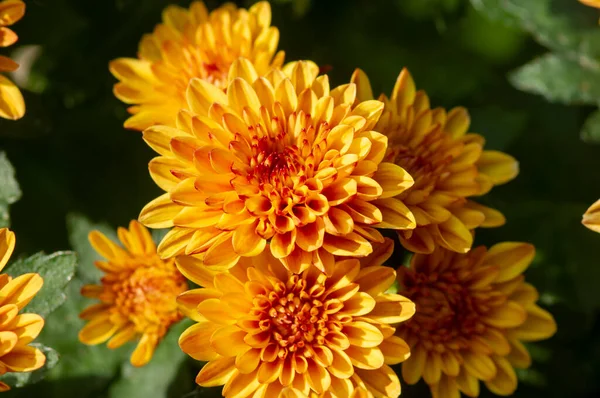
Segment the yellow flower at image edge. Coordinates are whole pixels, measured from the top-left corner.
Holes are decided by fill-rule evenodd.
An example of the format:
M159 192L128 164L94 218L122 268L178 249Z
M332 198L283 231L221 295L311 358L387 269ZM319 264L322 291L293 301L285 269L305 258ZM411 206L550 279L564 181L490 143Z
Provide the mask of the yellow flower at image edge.
M4 76L0 74L0 117L13 120L20 119L25 114L25 104L21 93L17 86ZM7 47L13 44L18 40L18 36L8 27L21 19L25 12L25 4L20 0L5 0L0 2L0 47ZM0 73L15 71L19 65L9 58L0 55Z
M118 236L125 249L114 243L98 231L91 232L89 238L91 246L108 261L98 261L94 264L105 273L100 285L87 285L82 288L81 294L86 297L100 300L102 302L89 306L79 316L88 321L79 334L79 340L88 345L100 344L108 340L108 347L112 349L119 347L130 340L139 339L137 346L131 356L131 363L135 366L143 366L150 360L156 347L172 325L183 317L177 310L176 297L188 288L185 278L178 272L173 260L161 261L157 255L155 245L147 229L133 220L128 229L118 228Z
M417 228L398 231L399 240L406 249L419 253L430 253L438 246L452 251L464 253L471 248L473 241L471 230L477 227L495 227L504 224L505 218L497 211L477 203L469 197L484 195L495 186L512 180L518 173L518 163L513 157L498 151L484 150L484 138L478 134L467 133L470 121L467 111L459 107L446 112L443 108L431 109L428 96L424 91L418 91L409 72L405 69L399 75L390 98L383 95L379 99L386 104L383 113L374 129L387 136L389 142L383 161L397 164L406 170L414 180L414 185L395 197L406 204L416 219ZM351 78L358 86L358 97L361 101L372 99L373 95L368 77L358 69Z
M179 342L182 350L195 359L207 362L197 376L196 381L201 386L224 386L222 393L227 398L238 397L399 397L400 384L397 376L389 366L404 361L409 355L408 345L394 334L394 325L405 321L414 314L414 304L403 296L384 293L395 280L394 269L380 266L381 256L363 259L363 269L356 258L337 262L330 278L312 267L300 274L292 274L265 250L260 256L243 259L227 273L218 273L210 285L204 277L193 278L195 282L208 287L186 292L177 298L182 311L196 322L181 335ZM178 258L178 266L189 274L201 275L204 268L192 257Z
M10 372L30 372L40 368L45 364L46 358L42 351L28 345L36 338L43 328L44 322L43 318L36 314L18 314L22 309L31 301L43 285L43 279L37 274L31 273L19 276L13 279L8 275L0 273L0 375ZM0 231L0 271L5 267L15 247L15 233L3 227ZM0 381L0 392L10 390L9 386Z
M483 246L475 248L466 254L453 253L441 248L437 249L430 255L415 254L409 266L398 268L400 292L415 302L417 313L412 319L398 328L398 335L405 339L411 348L411 356L402 366L402 375L405 382L414 385L421 377L429 386L434 398L459 398L461 392L470 397L479 396L479 382L483 381L491 392L502 396L511 394L517 389L517 378L514 368L524 369L531 365L531 358L523 342L531 342L548 338L556 332L556 324L551 314L536 305L539 296L537 290L526 281L522 274L532 261L535 251L532 245L524 243L504 242L487 249Z
M137 59L131 58L121 58L110 62L110 72L121 81L114 86L114 95L125 103L134 105L128 109L133 115L125 123L126 128L141 130L155 124L174 126L176 114L180 109L187 108L186 91L190 79L199 78L211 83L222 89L227 88L229 67L240 55L251 60L260 74L264 75L273 67L278 68L283 64L284 52L275 54L279 39L279 32L276 27L271 27L271 10L268 2L258 2L248 10L236 8L231 2L208 14L204 3L196 1L187 9L172 5L163 10L163 24L157 25L153 33L144 36L140 43Z
M333 272L334 256L362 257L372 252L371 242L383 242L383 236L376 228L408 229L414 227L414 217L401 200L393 198L412 185L413 179L400 166L383 162L388 138L373 130L384 106L377 100L363 102L354 107L356 88L352 83L330 89L327 75L317 77L319 68L312 62L296 62L261 78L249 60L241 58L232 64L231 82L226 92L202 80L193 79L188 89L189 111L179 113L176 128L157 126L144 130L144 140L161 155L150 162L149 167L152 178L166 193L146 205L139 217L140 221L151 228L172 228L159 245L158 252L164 259L183 254L199 256L207 266L231 267L242 257L251 257L261 253L270 241L268 250L292 272L300 273L312 264L329 275Z
M589 207L583 215L582 224L591 230L596 232L600 232L600 200L598 200Z
M591 7L600 8L600 0L579 0L581 3Z

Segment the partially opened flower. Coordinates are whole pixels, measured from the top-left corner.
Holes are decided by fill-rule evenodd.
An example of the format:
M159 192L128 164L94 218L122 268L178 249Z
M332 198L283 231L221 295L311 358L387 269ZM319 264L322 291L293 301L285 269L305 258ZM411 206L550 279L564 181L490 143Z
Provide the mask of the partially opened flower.
M110 240L98 231L91 232L89 238L91 246L108 261L98 261L94 264L105 273L100 285L87 285L82 288L81 294L86 297L100 300L100 303L89 306L79 316L88 322L79 333L80 342L90 345L95 345L108 341L108 347L114 349L132 340L139 340L131 356L131 363L135 366L143 366L151 359L155 349L170 327L181 319L182 315L177 310L176 297L188 288L187 283L175 266L174 260L163 261L157 256L155 245L147 229L137 222L132 220L128 229L118 228L118 236L125 249Z
M415 83L405 68L399 75L390 98L383 95L379 98L387 105L375 129L386 135L389 140L387 152L384 160L402 166L414 179L414 186L396 196L405 203L414 215L417 225L416 229L399 231L399 238L403 246L413 252L430 253L438 246L457 252L467 252L472 246L471 229L478 227L492 227L502 225L505 221L504 217L497 211L476 203L468 197L486 194L493 186L507 182L518 174L518 164L514 158L499 151L483 150L484 140L482 136L471 133L467 134L470 122L468 112L463 108L455 108L448 112L441 108L431 109L428 97L424 91L416 91ZM358 98L365 100L373 97L368 77L361 70L357 70L351 79L358 85Z
M408 345L394 334L394 325L405 321L414 314L414 304L403 296L384 293L396 278L393 269L370 263L361 269L358 259L349 259L336 263L333 275L328 277L313 266L300 274L293 274L265 250L260 256L242 259L230 272L217 274L210 285L204 277L193 280L199 284L206 284L205 288L188 291L178 298L182 311L196 322L181 335L179 342L182 350L195 359L208 362L197 375L196 382L203 386L223 386L224 397L302 397L307 396L340 397L399 397L400 384L397 376L389 366L404 361L409 355ZM189 275L204 268L191 257L179 258L178 266Z
M162 156L150 161L150 173L157 184L167 192L147 205L140 214L140 221L152 228L173 228L165 237L157 250L164 259L182 254L199 256L207 266L231 267L242 257L252 257L262 252L270 241L269 250L293 272L300 273L311 264L330 274L333 270L334 256L366 256L372 251L371 242L384 240L375 227L405 229L414 227L414 218L401 200L392 198L412 186L412 178L399 166L381 161L386 153L387 138L373 129L383 109L383 103L373 100L363 102L352 108L356 92L355 84L346 84L330 90L327 76L318 76L318 67L310 62L293 63L262 78L248 60L240 59L233 64L230 74L231 82L226 92L200 79L193 79L188 90L189 112L183 110L178 117L178 129L158 126L144 130L144 140Z
M230 2L209 13L202 1L194 1L188 10L171 4L163 12L163 22L157 25L153 33L144 36L139 44L138 58L121 58L110 62L110 72L121 81L114 86L114 94L125 103L135 105L128 109L134 115L125 122L125 127L140 130L155 124L174 126L177 112L186 106L186 89L191 78L200 78L222 89L227 88L229 67L240 55L251 60L260 74L265 74L273 67L281 67L284 57L283 51L275 54L279 38L277 27L271 27L271 10L268 2L258 2L248 10L237 8Z
M25 104L21 93L17 86L2 74L0 74L0 117L13 120L20 119L25 114ZM7 47L15 43L18 39L16 33L6 26L12 25L21 19L25 12L25 4L20 0L5 0L0 2L0 47ZM0 73L15 71L19 65L8 57L0 55Z
M600 200L598 200L593 204L591 205L583 215L582 224L591 230L596 232L600 232Z
M10 372L30 372L40 368L45 364L46 359L44 354L40 349L29 346L42 330L44 323L43 318L36 314L18 314L22 309L31 301L43 285L43 280L38 274L30 273L13 278L6 274L0 274L0 375ZM8 262L15 246L15 234L6 228L0 228L0 272ZM8 385L0 381L0 392L10 390Z
M482 246L475 248L466 254L454 253L439 247L431 255L415 254L409 267L400 267L397 272L401 292L416 303L417 313L412 319L399 327L398 333L411 347L411 357L402 365L402 377L408 384L415 384L421 377L428 384L434 397L459 398L461 392L470 397L479 396L479 381L483 382L490 391L499 395L511 395L517 387L517 378L514 368L528 368L531 364L531 358L523 343L546 339L555 333L556 325L552 316L536 304L538 292L522 275L534 257L534 247L525 243L505 242L492 246L489 250Z

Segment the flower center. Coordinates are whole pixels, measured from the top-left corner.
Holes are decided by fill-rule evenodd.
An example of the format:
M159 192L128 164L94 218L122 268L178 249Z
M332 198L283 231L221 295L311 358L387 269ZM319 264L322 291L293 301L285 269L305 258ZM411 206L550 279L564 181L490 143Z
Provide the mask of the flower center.
M172 323L179 321L183 317L177 312L176 297L187 289L187 284L183 276L174 269L170 270L147 267L139 267L132 271L117 274L112 282L107 276L103 280L105 291L114 298L113 315L123 321L129 321L133 323L138 331L143 332L150 329L157 330L159 335L163 335Z
M339 300L327 299L325 295L325 287L320 284L315 284L307 291L307 281L296 275L292 275L286 283L280 282L268 294L255 297L253 311L258 317L260 329L270 332L270 341L280 348L279 353L280 357L284 357L289 353L298 352L303 353L305 348L315 345L325 345L328 334L341 330L341 320L335 315L343 306Z
M406 197L412 192L418 190L428 195L435 189L436 185L441 178L445 177L445 170L453 159L453 145L451 139L440 129L432 131L423 137L420 142L409 141L406 136L408 135L403 128L401 132L394 134L390 140L391 144L388 149L385 160L397 164L409 172L414 179L415 183L411 188L402 193L400 197Z
M494 292L490 289L473 291L461 279L457 272L448 271L441 273L419 273L409 270L404 272L403 283L406 289L403 294L415 302L417 310L415 316L404 325L405 329L420 339L426 345L434 346L441 343L460 348L467 347L472 335L482 335L487 328L482 318L491 308L501 305L506 298L498 292Z

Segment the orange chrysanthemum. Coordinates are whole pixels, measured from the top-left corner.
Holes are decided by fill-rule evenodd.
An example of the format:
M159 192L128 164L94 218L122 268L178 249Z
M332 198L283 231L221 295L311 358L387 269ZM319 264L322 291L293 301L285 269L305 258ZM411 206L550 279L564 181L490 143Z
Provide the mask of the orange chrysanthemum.
M448 112L441 108L431 109L427 95L422 91L416 91L415 83L406 68L399 75L390 99L383 95L379 98L385 103L385 109L375 129L386 135L389 140L388 149L384 160L402 166L414 179L414 185L397 197L405 203L416 218L417 229L399 231L399 238L403 246L413 252L430 253L438 246L457 252L466 252L471 248L473 240L470 230L479 227L492 227L501 225L506 221L499 212L471 201L468 197L486 194L494 185L508 182L518 174L518 164L514 158L501 152L483 150L484 140L479 134L467 133L470 121L467 111L463 108L455 108ZM360 100L373 98L368 78L361 70L357 70L351 80L357 83Z
M591 230L596 232L600 232L600 199L595 202L595 203L591 205L583 215L582 224Z
M178 266L186 275L194 277L193 281L207 287L186 292L178 298L181 310L196 322L181 335L179 342L181 349L195 359L208 362L197 375L196 382L203 386L224 386L222 395L228 398L257 397L303 397L307 396L332 397L398 397L401 391L398 377L388 365L400 363L409 356L408 345L394 334L395 329L392 325L408 320L414 314L414 304L403 296L384 293L394 281L395 273L392 268L379 266L380 255L366 259L362 269L357 258L336 262L333 275L328 277L313 266L300 274L293 274L265 250L260 256L243 259L227 273L218 273L211 282L204 266L192 257L178 258Z
M284 59L284 52L275 54L279 39L278 29L271 26L271 10L268 2L258 2L248 10L238 9L233 4L228 3L209 14L203 2L192 2L189 10L173 5L164 10L162 24L157 25L153 33L144 36L139 45L138 59L120 58L110 63L110 71L120 82L114 86L114 94L125 103L135 105L128 109L134 115L125 122L125 128L141 130L155 124L174 126L177 113L180 109L187 107L186 90L191 78L200 78L224 90L228 84L228 71L233 61L241 56L251 60L260 74L264 75L273 67L280 67Z
M0 117L15 120L20 119L25 114L25 106L23 97L17 86L7 78L0 74ZM7 47L15 43L18 39L17 34L7 27L12 25L21 19L25 12L25 4L20 0L5 0L0 2L0 47ZM16 70L19 65L9 58L4 56L0 56L0 72L11 72Z
M430 387L434 398L459 398L461 392L471 397L479 396L479 381L483 381L490 391L499 395L511 395L517 387L517 378L513 368L528 368L531 364L531 358L523 343L545 339L553 335L557 328L552 316L536 304L539 294L533 286L525 282L522 273L529 265L535 255L533 246L523 243L505 242L493 246L489 250L482 246L474 249L466 254L457 254L438 247L431 255L415 254L409 267L401 267L398 271L401 292L415 302L417 309L416 316L399 328L398 334L410 344L412 356L402 367L402 378L409 384L415 383L422 377Z
M374 227L399 229L414 228L414 218L401 200L393 198L412 185L412 178L399 166L382 161L387 145L386 137L372 129L380 116L384 104L374 100L363 102L351 109L356 93L355 84L346 84L330 90L327 76L318 76L318 67L309 61L289 64L282 70L274 70L265 77L260 77L250 61L241 58L232 65L230 84L225 94L220 88L198 79L192 80L188 91L189 111L179 113L177 129L159 126L144 130L144 140L162 156L150 161L150 173L157 184L167 192L147 205L140 214L140 221L152 228L172 228L158 247L159 255L166 259L180 254L199 255L205 265L231 267L241 258L260 254L270 240L270 252L293 272L300 273L313 264L330 275L333 270L334 256L366 256L372 251L371 242L384 240Z
M108 341L108 347L114 349L135 338L140 339L131 356L131 363L135 366L143 366L151 359L156 347L171 326L183 317L177 310L176 297L188 288L187 283L175 266L174 260L163 261L157 256L155 245L147 229L137 222L132 220L128 229L118 228L118 236L126 250L111 241L99 231L92 231L88 237L93 248L108 261L98 261L94 264L105 273L100 285L87 285L82 288L81 295L90 298L99 299L101 303L91 305L80 314L81 318L89 321L79 333L80 342L90 345L95 345Z
M46 358L42 351L37 348L28 345L38 336L44 326L44 319L36 314L18 314L34 297L43 285L43 280L40 275L33 273L28 273L13 279L8 275L0 273L0 375L10 372L30 372L40 368L45 364ZM6 228L0 228L0 271L5 267L15 247L15 234ZM0 381L0 392L9 390L10 386Z

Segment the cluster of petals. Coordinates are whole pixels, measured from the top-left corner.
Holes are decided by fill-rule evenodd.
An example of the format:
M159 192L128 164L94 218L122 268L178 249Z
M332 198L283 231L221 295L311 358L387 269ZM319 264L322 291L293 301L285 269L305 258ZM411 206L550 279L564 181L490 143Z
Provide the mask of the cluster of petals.
M104 274L99 285L86 285L82 287L81 294L86 297L101 301L88 307L79 316L88 322L79 333L80 342L90 345L95 345L108 341L107 346L112 349L118 348L129 341L139 339L136 347L131 356L131 363L135 366L143 366L151 359L156 347L172 325L180 320L182 316L177 309L176 297L188 288L186 280L177 269L173 260L162 261L156 254L156 247L148 230L136 221L132 221L128 229L122 227L118 229L118 236L125 249L113 242L100 232L92 231L89 236L91 246L107 260L94 263Z
M181 349L196 360L207 361L195 380L202 386L224 386L222 395L228 398L259 397L399 397L401 384L390 366L404 361L409 355L408 345L395 334L395 325L405 321L415 313L414 303L400 295L385 293L395 280L395 270L380 265L391 253L384 256L379 252L362 260L348 259L337 262L330 277L311 267L299 274L292 273L266 250L257 256L243 259L227 272L218 273L212 278L206 267L192 257L183 256L178 259L178 267L196 283L206 287L183 293L178 299L181 311L196 322L181 335L179 342Z
M4 75L0 74L0 117L13 120L20 119L25 114L25 106L22 94L17 86ZM0 2L0 48L7 47L14 44L18 39L17 34L6 26L11 26L22 18L25 12L25 3L20 0L4 0ZM0 55L0 73L5 72L12 72L16 70L19 65L11 59L5 56Z
M284 59L283 51L276 54L279 38L278 28L271 27L271 11L269 3L264 1L254 4L249 10L236 8L231 2L209 13L202 1L194 1L188 9L173 5L166 8L163 13L163 22L155 27L154 32L143 37L139 45L138 58L120 58L110 62L110 71L120 82L115 85L114 93L121 101L132 105L128 111L133 114L125 123L125 127L140 131L154 124L173 126L179 110L187 107L185 93L190 79L197 78L207 81L222 89L227 88L229 66L240 56L250 59L261 74L265 74L272 67L280 67Z
M318 67L310 62L292 62L280 70L274 69L262 77L248 59L240 58L233 63L226 92L202 79L193 79L187 90L188 110L182 110L177 117L177 127L153 126L144 131L144 140L161 155L151 161L149 167L152 178L166 193L149 203L140 213L140 221L151 228L171 228L157 249L163 259L185 254L197 256L207 266L226 268L234 266L240 258L256 256L267 249L290 270L296 273L302 272L312 264L329 275L334 271L334 256L365 256L372 252L371 242L384 242L378 228L408 229L415 226L414 218L401 200L394 198L412 185L413 179L400 166L382 160L386 154L387 138L373 129L383 111L383 103L374 99L356 103L356 84L350 83L331 89L326 75L318 76Z
M29 273L13 278L6 274L0 274L0 375L10 372L30 372L40 368L45 364L46 359L44 353L39 349L29 345L40 333L44 324L44 319L36 314L18 314L22 309L32 300L43 285L43 280L39 274ZM13 251L16 242L14 233L6 228L0 228L0 271L5 267ZM0 392L10 390L8 385L0 381Z
M402 375L405 382L413 384L422 378L429 385L433 398L459 398L461 393L476 398L480 392L480 380L494 394L506 396L513 393L517 387L515 368L523 369L531 366L531 357L523 343L547 339L556 332L556 324L551 314L537 305L538 292L522 275L534 258L535 250L531 244L514 242L503 242L488 248L480 246L465 254L454 253L440 247L431 254L414 254L409 267L398 268L398 278L401 292L416 303L417 313L413 318L398 328L398 335L405 339L411 348L411 356L402 366Z
M473 241L471 230L477 227L495 227L503 224L506 220L499 212L475 202L468 197L486 194L495 185L506 183L518 174L518 164L514 158L499 151L483 150L484 138L477 134L467 132L471 121L465 108L454 108L448 112L441 108L431 109L428 95L423 91L417 91L414 81L406 68L399 75L390 98L382 94L379 99L385 103L385 110L374 129L386 135L389 141L384 161L394 163L404 168L414 178L414 185L397 196L410 210L416 221L416 228L400 230L398 234L400 241L407 250L419 253L431 253L437 247L463 253L471 248ZM366 100L373 98L372 90L367 76L362 70L356 70L351 79L357 84L358 100Z

